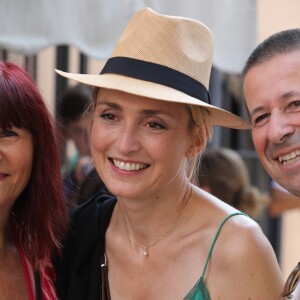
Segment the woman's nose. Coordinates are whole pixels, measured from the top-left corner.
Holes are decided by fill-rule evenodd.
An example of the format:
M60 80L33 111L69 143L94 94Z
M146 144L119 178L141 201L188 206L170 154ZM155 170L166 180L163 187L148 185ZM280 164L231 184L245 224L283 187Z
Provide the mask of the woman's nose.
M138 130L139 129L134 126L123 126L125 127L121 130L117 140L118 147L120 152L125 155L131 152L135 152L139 150L140 149L139 134Z

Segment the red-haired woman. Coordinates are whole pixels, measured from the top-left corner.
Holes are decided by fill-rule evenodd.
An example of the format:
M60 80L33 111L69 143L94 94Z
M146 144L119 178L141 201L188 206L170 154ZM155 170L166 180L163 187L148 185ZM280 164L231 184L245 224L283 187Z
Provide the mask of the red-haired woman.
M60 250L60 242L66 230L67 224L67 210L61 187L61 171L59 154L56 145L53 123L51 116L37 88L28 74L20 67L10 62L0 62L0 267L0 291L1 299L52 299L57 299L54 289L54 281L50 259L52 255Z

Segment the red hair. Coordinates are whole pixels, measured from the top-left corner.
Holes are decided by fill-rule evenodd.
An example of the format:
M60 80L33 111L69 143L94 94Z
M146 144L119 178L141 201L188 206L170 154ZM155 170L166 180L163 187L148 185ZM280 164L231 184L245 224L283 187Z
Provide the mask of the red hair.
M60 242L63 238L67 229L67 209L62 189L61 168L60 158L56 142L53 119L46 106L39 91L27 72L15 64L10 62L0 62L0 129L5 130L9 129L13 126L20 128L27 129L32 135L34 143L34 158L31 177L25 189L15 202L12 211L18 230L20 242L25 254L32 264L37 267L43 264L43 261L50 259L53 254L59 252L61 246Z

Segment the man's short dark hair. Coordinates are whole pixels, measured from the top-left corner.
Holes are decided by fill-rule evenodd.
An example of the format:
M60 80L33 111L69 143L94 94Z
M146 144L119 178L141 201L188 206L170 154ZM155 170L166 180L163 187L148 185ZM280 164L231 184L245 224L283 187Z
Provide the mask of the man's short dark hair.
M295 50L300 50L300 28L296 28L294 29L290 29L276 33L272 35L265 40L256 47L247 60L242 73L243 78L250 69L254 66L267 61L277 55L284 54L291 52Z

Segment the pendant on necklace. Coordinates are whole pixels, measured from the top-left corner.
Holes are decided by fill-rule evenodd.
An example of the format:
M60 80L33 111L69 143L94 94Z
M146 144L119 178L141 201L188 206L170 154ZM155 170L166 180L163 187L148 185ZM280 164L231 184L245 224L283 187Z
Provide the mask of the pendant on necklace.
M148 257L148 251L147 247L144 247L143 254L145 257Z

